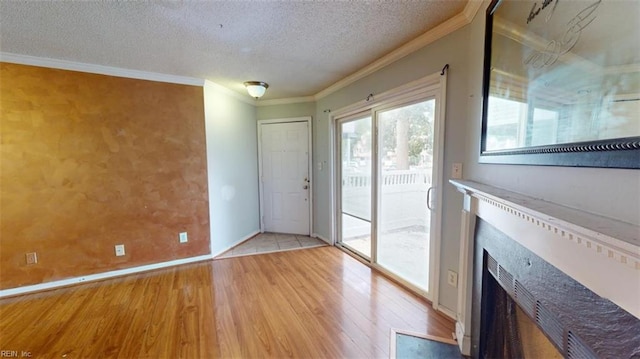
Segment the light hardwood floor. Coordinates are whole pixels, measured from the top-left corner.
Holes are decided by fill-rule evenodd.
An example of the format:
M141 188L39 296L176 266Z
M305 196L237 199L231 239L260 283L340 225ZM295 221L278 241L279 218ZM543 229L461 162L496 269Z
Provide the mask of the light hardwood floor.
M0 300L0 350L30 351L33 357L74 358L78 357L165 358L211 358L216 357L239 358L275 357L310 358L388 358L390 329L394 328L449 338L453 329L453 322L437 313L426 302L334 247L319 247L310 249L216 260L155 271L50 291Z

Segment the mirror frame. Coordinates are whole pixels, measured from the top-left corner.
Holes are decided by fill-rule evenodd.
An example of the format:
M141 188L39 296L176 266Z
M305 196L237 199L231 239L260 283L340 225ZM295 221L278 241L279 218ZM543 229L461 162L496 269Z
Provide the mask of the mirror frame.
M486 151L486 142L491 66L493 23L493 14L501 3L508 0L492 0L486 12L485 45L484 51L483 86L482 130L481 135L479 163L539 165L583 167L596 167L640 169L640 136L581 142L564 143L553 145L522 147L511 149Z

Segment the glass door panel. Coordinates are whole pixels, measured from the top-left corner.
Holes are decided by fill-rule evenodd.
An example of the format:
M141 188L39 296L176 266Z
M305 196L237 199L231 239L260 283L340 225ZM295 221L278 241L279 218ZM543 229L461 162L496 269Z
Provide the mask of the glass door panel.
M368 259L371 257L371 228L372 164L372 120L370 116L339 124L341 138L340 142L341 204L341 217L340 240L342 245Z
M435 99L377 112L378 138L378 179L377 264L424 291L428 291L429 283L430 211L427 204L427 199L432 177L434 132Z

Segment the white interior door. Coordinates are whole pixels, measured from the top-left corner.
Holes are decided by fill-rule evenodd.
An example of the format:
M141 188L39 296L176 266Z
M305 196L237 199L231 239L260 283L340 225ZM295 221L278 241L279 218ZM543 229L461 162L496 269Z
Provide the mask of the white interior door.
M309 138L307 122L291 122L285 123L261 124L262 187L263 209L263 230L269 232L288 233L310 235L310 205L309 194L310 189L309 166Z

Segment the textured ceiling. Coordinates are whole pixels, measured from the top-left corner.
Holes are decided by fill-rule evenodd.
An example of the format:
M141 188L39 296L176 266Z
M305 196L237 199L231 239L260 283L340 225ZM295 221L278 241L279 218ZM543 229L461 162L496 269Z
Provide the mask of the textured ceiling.
M0 51L5 52L212 80L237 92L244 92L242 81L259 80L268 82L270 87L263 99L272 99L313 95L463 11L468 0L395 1L391 2L367 1L245 1L240 1L94 2L64 1L50 2L10 1L0 0Z

